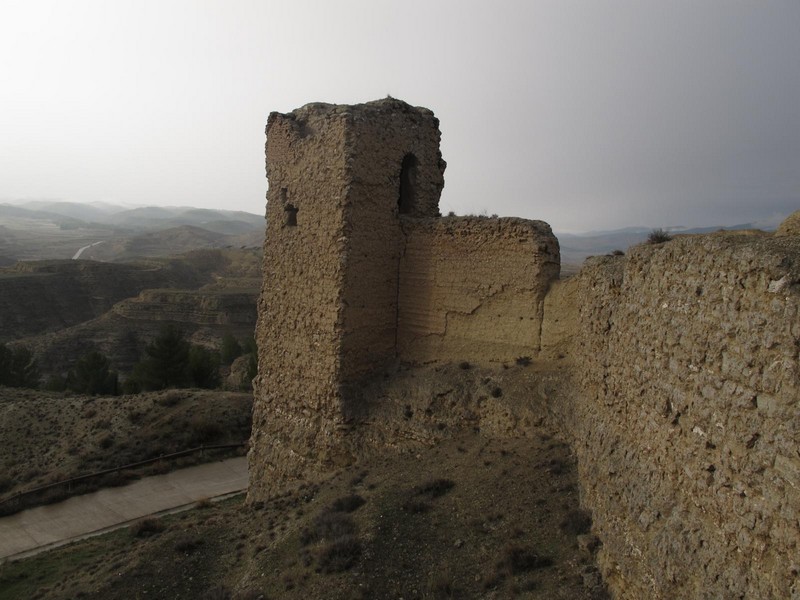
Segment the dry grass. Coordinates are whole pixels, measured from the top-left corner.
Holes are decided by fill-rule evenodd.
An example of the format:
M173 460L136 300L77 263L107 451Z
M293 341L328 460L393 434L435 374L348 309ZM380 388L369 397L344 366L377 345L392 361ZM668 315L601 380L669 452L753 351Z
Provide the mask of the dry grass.
M6 497L20 491L56 481L153 458L205 444L236 443L249 439L252 394L193 390L171 390L130 396L93 398L76 396L66 397L56 393L0 388L0 438L4 442L0 450L1 492ZM211 454L180 459L177 463L156 464L144 473L163 471L174 465L184 466L213 458ZM127 480L120 476L109 476L101 485L114 485L118 479ZM90 489L85 486L77 491Z
M585 572L594 570L592 555L580 549L574 532L585 528L585 513L579 513L575 466L567 447L542 429L531 437L505 440L487 439L478 434L464 434L428 450L407 454L388 453L377 455L322 482L293 486L266 502L244 506L241 497L158 520L164 525L160 532L144 536L111 534L0 567L0 600L8 598L177 598L223 597L238 600L259 598L344 600L382 598L434 599L523 598L597 600L604 597L601 588L584 586ZM411 514L402 508L410 496L428 504L427 511ZM550 471L552 461L562 465L558 472ZM561 526L569 521L581 527Z

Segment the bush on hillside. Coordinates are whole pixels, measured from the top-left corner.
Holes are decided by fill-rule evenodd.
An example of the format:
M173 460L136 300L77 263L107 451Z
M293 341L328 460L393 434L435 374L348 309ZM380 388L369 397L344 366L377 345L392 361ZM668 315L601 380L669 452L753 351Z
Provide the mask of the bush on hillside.
M647 240L647 244L658 244L662 243L667 242L673 239L671 235L666 231L660 228L654 229L649 233Z
M10 349L0 343L0 385L11 387L26 388L38 388L39 384L40 374L36 361L31 352L28 348L21 346Z
M116 395L118 391L118 377L116 372L110 370L110 364L108 358L98 351L90 351L78 360L74 369L69 372L66 382L66 387L74 392L91 395Z
M130 376L123 385L124 392L129 394L144 391L154 391L169 388L196 387L212 389L220 386L220 353L204 347L190 344L186 339L182 330L172 325L166 325L159 334L146 348L146 356L134 368Z
M229 365L237 358L242 355L243 350L237 339L231 333L227 333L223 336L220 351L220 360L222 364Z
M201 346L192 345L189 352L188 375L193 386L202 388L211 389L219 387L220 383L219 369L220 363L220 359L219 354Z

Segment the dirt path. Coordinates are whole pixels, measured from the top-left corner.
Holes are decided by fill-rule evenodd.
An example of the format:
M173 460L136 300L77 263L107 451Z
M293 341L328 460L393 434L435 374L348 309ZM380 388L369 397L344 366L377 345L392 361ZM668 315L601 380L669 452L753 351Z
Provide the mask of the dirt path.
M56 504L34 508L0 519L0 561L30 555L88 535L104 532L145 516L174 510L194 503L202 499L217 497L246 489L248 484L247 460L244 456L212 463L209 463L139 480L129 485L78 496Z

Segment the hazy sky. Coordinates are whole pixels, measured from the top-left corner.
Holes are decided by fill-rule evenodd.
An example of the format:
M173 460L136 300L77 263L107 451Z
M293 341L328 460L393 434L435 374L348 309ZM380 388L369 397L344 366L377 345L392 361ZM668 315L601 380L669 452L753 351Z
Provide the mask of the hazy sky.
M560 231L641 225L652 226L735 224L800 209L800 0L530 0L526 1L410 0L152 1L0 0L0 201L34 198L230 208L263 214L266 185L263 152L265 123L270 110L286 112L309 102L358 103L390 95L432 109L440 119L446 171L441 210L543 218Z

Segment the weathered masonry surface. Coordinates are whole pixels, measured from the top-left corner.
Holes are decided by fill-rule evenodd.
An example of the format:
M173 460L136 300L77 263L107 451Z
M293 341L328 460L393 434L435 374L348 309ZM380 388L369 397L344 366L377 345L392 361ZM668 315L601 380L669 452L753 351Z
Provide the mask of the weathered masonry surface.
M440 155L438 122L431 111L390 99L356 106L308 105L289 114L271 114L267 128L268 222L257 330L259 358L250 459L250 500L266 499L288 480L319 476L356 459L369 445L398 447L435 442L444 423L446 432L480 425L481 435L525 435L526 423L545 418L559 426L577 454L583 505L593 513L593 531L603 543L597 558L609 587L617 598L800 598L800 212L789 218L775 234L753 232L682 236L668 243L633 247L625 256L592 258L573 278L559 282L559 244L546 223L512 218L439 217L438 204L445 164ZM450 384L459 360L496 370L506 383L502 406L477 385ZM532 369L501 369L520 357L530 358Z
M594 529L604 544L598 560L610 587L618 598L800 598L800 361L800 237L722 233L676 239L663 245L634 247L626 257L593 258L569 284L575 293L574 312L578 315L572 381L555 407L578 456L583 503L593 512Z
M342 443L360 407L351 391L386 366L401 361L421 363L454 360L500 361L537 353L544 293L559 273L559 246L547 223L526 220L440 217L438 206L445 166L440 153L438 121L431 111L391 99L353 106L311 104L288 114L269 115L266 150L269 184L263 284L257 330L260 354L251 467L253 473L252 498L268 495L270 486L286 478L310 474L353 459Z

